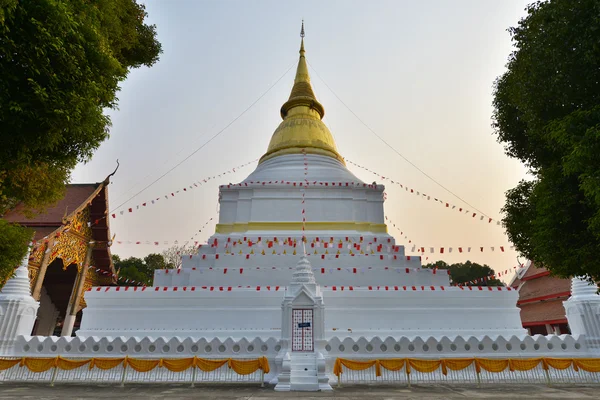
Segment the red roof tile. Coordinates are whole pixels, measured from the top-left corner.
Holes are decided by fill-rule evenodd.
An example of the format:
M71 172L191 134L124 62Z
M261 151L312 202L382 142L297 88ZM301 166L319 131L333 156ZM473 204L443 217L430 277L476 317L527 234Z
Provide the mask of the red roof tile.
M521 301L557 294L566 293L570 293L571 286L571 282L569 279L565 279L549 276L544 276L539 278L525 281L519 291L519 301Z
M520 306L521 309L520 314L523 325L537 322L541 323L547 321L566 320L565 310L563 306L563 300L555 300L551 301L547 301L524 304Z
M528 268L524 275L520 278L524 281L531 277L548 272L544 267L536 267L533 261L531 264Z
M62 222L62 218L72 212L76 209L91 196L101 183L96 183L92 184L69 184L66 189L65 197L52 206L47 208L45 212L28 219L22 212L24 207L21 204L8 212L2 217L9 222L15 222L27 226L60 226Z

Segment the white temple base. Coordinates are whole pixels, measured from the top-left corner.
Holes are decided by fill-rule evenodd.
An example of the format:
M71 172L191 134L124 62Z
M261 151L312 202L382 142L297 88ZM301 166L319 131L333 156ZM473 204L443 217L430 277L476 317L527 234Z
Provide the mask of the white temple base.
M281 323L281 303L286 287L262 286L259 288L198 287L106 288L94 288L86 293L87 306L77 335L83 337L89 336L188 337L196 338L203 337L231 338L238 340L244 337L266 337L279 336ZM505 288L479 288L437 287L401 287L379 286L351 290L347 287L322 288L327 308L325 323L325 338L336 336L361 337L439 337L526 336L526 331L522 328L518 310L515 306L518 294Z

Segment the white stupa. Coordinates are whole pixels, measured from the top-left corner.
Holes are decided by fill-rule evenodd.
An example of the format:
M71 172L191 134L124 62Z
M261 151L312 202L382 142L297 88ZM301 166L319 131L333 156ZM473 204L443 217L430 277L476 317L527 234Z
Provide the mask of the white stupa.
M520 322L516 291L502 287L452 287L446 270L421 269L420 257L406 255L403 246L396 243L385 227L383 186L362 182L347 169L329 130L323 123L324 107L317 101L311 86L302 42L296 75L290 97L281 108L282 121L273 134L267 150L255 171L240 183L220 186L220 216L215 232L195 256L185 256L181 270L156 270L153 287L93 287L85 296L87 304L75 342L57 342L58 352L94 348L146 357L175 357L192 354L202 357L239 357L266 356L273 367L267 379L276 384L276 390L328 390L335 357L459 357L536 356L540 351L565 356L587 352L585 342L570 336L531 339Z
M324 108L316 99L311 86L302 41L298 66L290 97L281 108L282 121L273 134L268 148L255 171L239 184L220 186L220 214L215 233L195 256L184 257L182 270L156 270L153 288L123 291L117 294L103 290L86 294L87 305L78 336L122 335L167 336L217 336L237 338L252 336L271 337L281 326L281 302L296 265L304 254L312 266L316 281L322 288L327 310L324 326L325 337L337 336L341 332L351 337L439 335L525 335L516 306L517 293L507 288L476 290L451 287L446 270L421 269L420 256L405 256L404 247L388 234L384 216L384 186L364 183L347 169L330 132L323 122ZM107 313L104 309L112 304L119 304L119 308ZM468 307L469 322L465 324L465 312Z

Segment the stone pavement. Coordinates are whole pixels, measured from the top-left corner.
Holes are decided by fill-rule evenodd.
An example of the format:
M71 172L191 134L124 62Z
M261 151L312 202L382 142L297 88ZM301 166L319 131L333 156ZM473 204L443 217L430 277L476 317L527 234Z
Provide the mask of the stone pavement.
M481 388L467 385L439 385L415 386L410 389L402 386L345 386L332 392L275 392L271 387L261 388L256 385L206 385L193 388L181 385L148 384L144 385L127 385L123 388L113 385L96 385L62 384L51 388L46 384L0 384L0 399L38 399L42 400L75 399L109 399L122 398L127 400L144 399L211 399L244 400L283 399L294 398L313 399L332 398L340 400L356 400L360 399L379 400L413 399L424 400L469 399L526 399L530 400L545 399L599 399L600 386L596 385L561 386L549 387L541 385L524 384L486 385Z

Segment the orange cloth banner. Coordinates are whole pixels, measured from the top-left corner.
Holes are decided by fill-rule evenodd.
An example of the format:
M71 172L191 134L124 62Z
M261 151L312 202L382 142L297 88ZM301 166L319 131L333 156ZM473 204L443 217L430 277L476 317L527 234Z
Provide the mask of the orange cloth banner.
M343 373L342 369L342 365L349 369L358 371L367 369L375 365L376 367L376 376L381 376L380 369L380 364L377 360L363 361L344 359L338 358L335 363L334 368L334 375L338 376Z
M490 372L498 373L503 371L507 368L509 363L507 359L482 359L479 358L475 359L476 373L480 373L482 368L487 371Z
M548 366L552 367L554 369L561 370L566 369L572 366L573 360L573 359L548 358L543 358L542 361L544 365L544 369L548 370Z
M262 358L254 360L237 360L229 359L228 364L229 368L233 369L237 374L244 375L250 374L255 372L260 369L264 371L266 366L266 373L269 369L268 362L264 356Z
M163 367L173 372L181 372L186 370L195 365L195 358L186 358L182 359L161 359L159 367Z
M574 359L573 362L576 369L581 369L588 372L593 372L595 373L600 372L600 359Z
M208 359L195 358L194 362L196 366L200 369L205 372L210 372L215 370L221 367L230 361L227 359L216 360Z
M439 368L441 364L441 360L433 360L411 359L407 359L407 374L410 374L412 368L419 372L425 373L429 373L433 372Z
M469 367L474 362L474 358L458 358L456 359L445 359L441 360L442 372L445 375L447 375L447 370L449 369L455 371L463 370Z
M218 369L226 364L237 373L243 375L250 374L258 370L262 370L265 374L271 372L267 357L261 357L257 359L245 360L223 359L218 360L197 358L198 357L178 359L138 359L126 357L120 358L67 359L60 357L50 358L39 358L27 357L15 359L4 359L0 358L0 371L9 369L19 364L20 367L26 366L31 372L44 372L54 367L63 370L72 370L89 364L89 369L98 368L98 369L107 370L115 368L121 365L130 367L136 371L141 372L147 372L151 371L157 367L165 368L173 372L182 372L193 366L197 367L203 371L208 372Z
M86 365L92 361L92 359L79 359L81 360L73 359L66 359L59 356L56 362L57 369L58 368L62 370L70 370L78 368L83 366Z
M21 367L26 366L30 371L38 373L47 371L52 368L56 367L57 363L58 357L54 358L23 358L20 364Z
M563 359L559 358L503 359L465 358L432 360L428 359L391 359L355 360L337 358L334 365L334 375L339 376L343 373L342 366L352 370L359 371L375 367L376 377L381 376L381 367L394 372L406 367L406 373L410 374L413 369L422 373L431 373L437 370L441 366L443 375L447 375L448 370L459 371L467 368L475 363L476 372L480 374L482 369L488 372L497 373L504 371L508 368L512 371L527 371L536 368L541 364L543 369L547 370L551 367L558 370L566 369L571 367L576 371L582 370L595 373L600 372L600 359L585 358L577 359Z
M398 371L405 367L406 360L404 359L381 359L379 360L378 360L381 367L387 370L394 371Z
M125 358L93 358L90 364L89 369L98 368L104 370L113 369L125 362Z
M138 372L148 372L154 369L159 366L161 360L157 359L153 360L141 359L135 359L127 358L123 361L125 366L129 366L133 369Z
M535 368L542 362L542 358L537 358L533 359L508 359L510 371L527 371ZM543 368L546 369L548 368Z
M0 359L0 371L4 370L9 369L20 363L23 360L19 358L20 359Z

